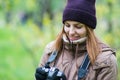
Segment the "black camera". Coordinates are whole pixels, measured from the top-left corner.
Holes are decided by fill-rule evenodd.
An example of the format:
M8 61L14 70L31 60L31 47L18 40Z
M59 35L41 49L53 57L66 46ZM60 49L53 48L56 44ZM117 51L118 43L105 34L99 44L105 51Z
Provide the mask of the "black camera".
M35 73L36 80L66 80L66 77L63 72L59 71L59 69L54 67L40 67L36 69L36 75Z
M38 67L36 70L35 76L36 80L67 80L65 74L63 72L59 71L59 69L55 67L51 67L49 66L51 62L53 62L55 59L57 55L57 51L53 51L53 52L46 63L43 67Z

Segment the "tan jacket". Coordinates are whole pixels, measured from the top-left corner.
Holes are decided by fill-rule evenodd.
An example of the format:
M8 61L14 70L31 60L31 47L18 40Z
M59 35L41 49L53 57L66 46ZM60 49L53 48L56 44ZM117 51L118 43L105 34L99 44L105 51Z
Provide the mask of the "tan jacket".
M96 60L94 65L90 65L89 68L89 70L86 76L83 80L117 80L117 61L115 55L114 56L115 52L113 50L104 44L102 43L99 44L102 46L102 53L98 55L97 59ZM78 80L78 74L77 76L79 67L80 66L83 60L85 55L86 49L85 45L83 43L82 48L80 45L79 47L79 51L78 49L77 53L73 52L72 50L67 47L69 46L65 46L65 49L61 51L61 55L50 65L53 66L53 65L59 69L59 70L64 72L67 78L67 80ZM43 56L41 60L41 62L39 66L43 66L45 64L53 50L52 47L54 43L55 42L51 42L50 45L49 43L45 49L44 55Z

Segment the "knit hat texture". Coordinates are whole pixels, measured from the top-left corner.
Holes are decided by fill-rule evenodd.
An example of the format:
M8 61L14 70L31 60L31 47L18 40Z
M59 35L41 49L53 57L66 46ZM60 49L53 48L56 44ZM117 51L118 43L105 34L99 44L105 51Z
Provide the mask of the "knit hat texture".
M67 3L67 4L63 12L63 20L62 18L63 23L68 20L75 21L77 21L86 25L91 28L95 29L96 27L97 20L96 17L96 13L95 2L97 1L93 0L68 0Z

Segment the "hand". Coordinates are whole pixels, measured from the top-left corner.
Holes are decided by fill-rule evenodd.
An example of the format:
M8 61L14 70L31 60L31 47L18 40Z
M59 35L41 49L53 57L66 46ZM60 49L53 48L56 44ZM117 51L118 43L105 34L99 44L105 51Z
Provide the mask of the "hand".
M36 71L35 76L36 80L46 80L47 74L47 73L44 69L43 71L43 67L40 67L36 69Z

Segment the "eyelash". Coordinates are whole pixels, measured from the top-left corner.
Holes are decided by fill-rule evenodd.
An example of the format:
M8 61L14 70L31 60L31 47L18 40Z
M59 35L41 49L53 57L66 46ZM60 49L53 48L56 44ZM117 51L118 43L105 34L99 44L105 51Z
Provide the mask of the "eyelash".
M82 25L78 26L74 26L79 29L82 28Z
M66 27L70 27L70 25L69 24L65 24Z
M79 25L81 26L74 26L79 29L84 25ZM70 27L70 25L69 24L65 24L66 27Z

